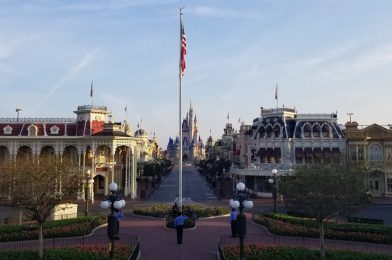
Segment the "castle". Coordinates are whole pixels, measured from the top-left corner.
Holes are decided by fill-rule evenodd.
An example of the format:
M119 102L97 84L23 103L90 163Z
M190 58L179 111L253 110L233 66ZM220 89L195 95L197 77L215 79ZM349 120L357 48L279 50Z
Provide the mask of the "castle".
M204 159L204 146L203 142L201 138L198 134L197 122L196 113L194 116L192 105L191 103L185 119L184 118L182 123L183 151L183 161L196 161ZM180 151L180 141L178 136L174 139L170 137L167 147L167 158L173 160L178 160Z

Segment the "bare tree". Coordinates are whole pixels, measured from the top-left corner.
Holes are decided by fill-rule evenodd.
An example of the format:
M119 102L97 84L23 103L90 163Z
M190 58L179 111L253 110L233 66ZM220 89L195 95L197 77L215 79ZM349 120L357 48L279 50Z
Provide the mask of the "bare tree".
M60 160L53 156L48 156L33 160L17 160L14 164L9 166L7 170L8 174L1 174L1 182L9 187L8 191L9 205L24 209L26 215L37 221L39 232L39 257L43 258L43 234L42 229L43 225L55 210L56 205L75 199L80 183L79 175L71 173L73 165L65 161Z
M321 257L325 259L324 238L324 227L325 221L337 216L347 216L357 211L362 207L369 203L370 199L366 182L366 167L362 167L345 165L338 165L315 164L298 167L293 176L282 177L279 183L279 193L283 195L286 205L290 210L297 211L308 214L318 222L320 227L320 242L321 246L320 253Z

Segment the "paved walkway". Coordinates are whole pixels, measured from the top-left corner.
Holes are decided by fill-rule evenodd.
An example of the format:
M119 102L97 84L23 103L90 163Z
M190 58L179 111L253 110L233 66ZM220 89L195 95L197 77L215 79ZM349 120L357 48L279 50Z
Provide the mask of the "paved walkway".
M121 220L120 227L120 233L139 235L140 238L141 260L172 260L176 259L191 260L208 260L217 259L217 252L218 238L222 235L230 235L230 225L228 216L206 219L199 219L196 223L196 229L190 230L184 230L183 239L183 243L179 245L176 242L176 235L175 230L165 228L165 223L163 219L156 219L136 216L128 214ZM248 221L247 228L248 233L265 233L264 229ZM96 234L106 234L106 226L96 231Z

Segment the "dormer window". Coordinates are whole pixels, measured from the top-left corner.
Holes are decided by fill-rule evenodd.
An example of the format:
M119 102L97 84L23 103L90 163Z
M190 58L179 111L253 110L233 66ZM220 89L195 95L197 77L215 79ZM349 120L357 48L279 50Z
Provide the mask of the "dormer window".
M304 125L303 130L303 136L306 137L311 137L311 128L309 124L305 124L307 125Z
M38 132L38 130L37 126L36 126L32 124L32 126L31 124L28 128L28 136L37 136Z
M59 133L60 128L57 126L55 125L51 127L50 130L50 134L53 135L58 135Z
M6 135L11 135L12 134L12 130L13 130L11 126L9 125L5 126L3 129L3 133Z

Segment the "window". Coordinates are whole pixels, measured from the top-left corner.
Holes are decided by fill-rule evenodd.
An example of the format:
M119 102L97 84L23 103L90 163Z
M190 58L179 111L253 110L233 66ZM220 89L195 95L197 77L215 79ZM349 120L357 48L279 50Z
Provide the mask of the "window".
M392 192L392 178L388 178L387 181L387 190L388 192Z
M322 137L326 138L330 136L330 129L328 125L323 125L322 128Z
M277 138L280 136L280 128L277 124L274 128L274 137Z
M60 128L59 127L55 125L56 126L52 126L50 129L50 134L56 135L60 134L59 133Z
M372 161L382 161L383 159L382 149L380 145L378 144L372 144L369 148L369 160Z
M3 133L6 135L11 135L12 133L12 127L8 125L3 128Z
M37 136L38 132L38 128L34 125L30 125L28 128L28 136Z
M317 124L313 126L313 137L320 137L320 129L319 124L318 126Z
M264 127L260 127L259 131L258 132L258 138L264 138L265 136L265 128Z
M311 137L311 130L310 125L306 124L308 125L305 125L303 128L303 136L306 137Z
M267 125L266 131L267 137L270 138L271 138L273 133L272 128L270 125L268 127Z

